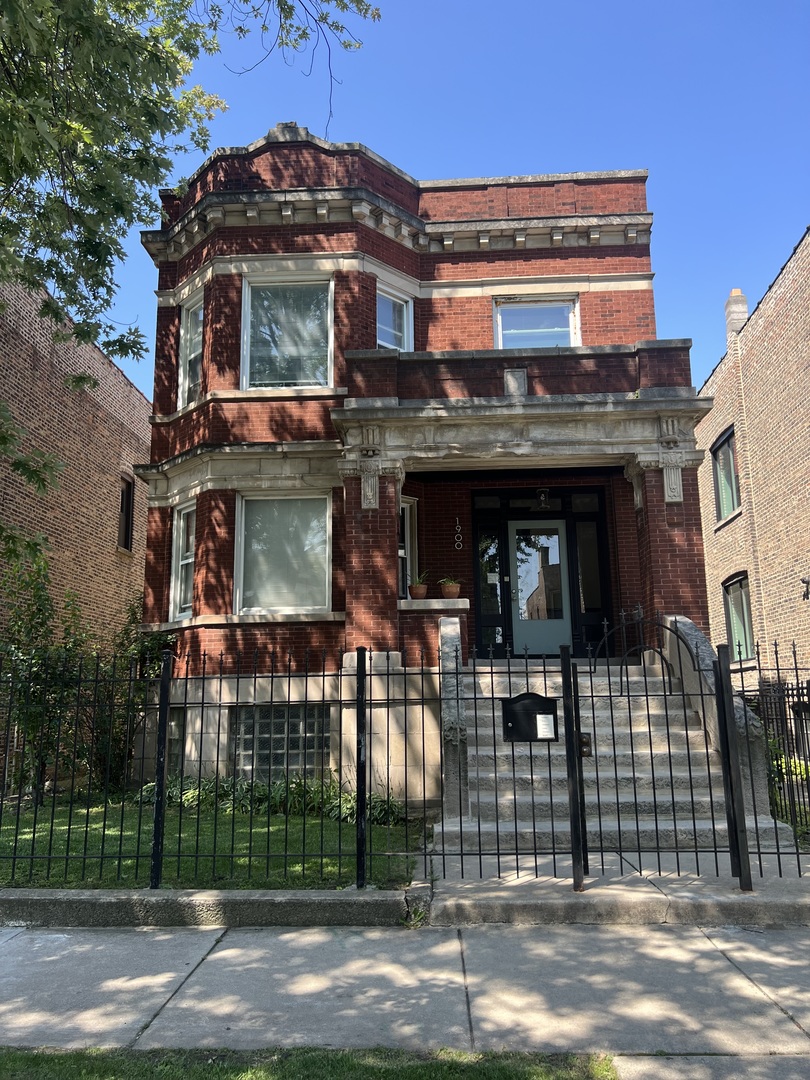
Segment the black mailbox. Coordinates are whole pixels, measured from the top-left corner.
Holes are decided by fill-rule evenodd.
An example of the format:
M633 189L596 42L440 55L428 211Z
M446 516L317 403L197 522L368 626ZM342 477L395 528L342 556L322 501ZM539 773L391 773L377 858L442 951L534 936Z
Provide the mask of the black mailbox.
M532 693L527 692L510 699L502 699L503 725L503 737L505 741L558 741L557 700Z

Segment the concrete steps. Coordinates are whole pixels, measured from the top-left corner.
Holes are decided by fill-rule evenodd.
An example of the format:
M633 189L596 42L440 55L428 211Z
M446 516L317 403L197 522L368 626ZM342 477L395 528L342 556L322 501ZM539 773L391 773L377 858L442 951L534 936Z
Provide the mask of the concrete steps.
M584 803L589 847L605 850L710 849L728 842L720 757L710 748L701 720L675 685L657 675L635 668L578 674L581 729L592 736L593 757L583 759ZM448 854L476 851L557 851L570 847L568 788L560 674L546 670L466 672L459 681L458 694L466 718L469 808L447 805L442 823L434 827L434 848ZM504 742L500 700L527 691L558 699L559 741L552 743Z

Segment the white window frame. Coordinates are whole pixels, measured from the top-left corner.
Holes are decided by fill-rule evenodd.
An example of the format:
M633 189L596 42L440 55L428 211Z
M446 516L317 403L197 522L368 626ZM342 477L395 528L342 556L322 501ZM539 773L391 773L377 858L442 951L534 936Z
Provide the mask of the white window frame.
M378 300L383 298L403 306L403 342L400 347L380 342L379 337L379 319L377 314L377 348L398 348L402 352L409 352L413 350L413 307L412 298L386 285L381 286L378 280L377 291Z
M322 275L303 275L282 276L280 277L243 277L242 301L241 364L241 376L240 385L242 390L271 390L287 391L298 388L307 389L324 387L329 388L334 387L334 277ZM328 289L327 300L327 374L325 383L281 383L259 387L251 385L250 359L251 315L251 295L254 288L310 286L323 285Z
M734 427L730 427L712 444L711 453L715 499L716 521L721 522L732 516L740 509L741 503L739 476L739 468ZM726 499L722 496L725 485Z
M569 311L569 345L560 347L574 347L580 345L579 310L578 298L573 296L512 296L494 298L494 338L497 349L506 349L513 353L520 352L519 348L503 345L501 314L504 308L516 308L567 307ZM553 345L548 347L552 348L559 347Z
M398 537L398 593L400 599L408 599L408 584L412 582L418 572L417 549L417 516L418 500L411 497L401 497L400 502L400 514L404 522L404 536Z
M741 572L727 579L722 584L727 636L731 663L742 662L753 659L755 655L755 647L750 596L750 583L747 573ZM735 609L734 614L742 626L742 640L733 640L734 634L732 611L737 593L739 596L739 610Z
M240 495L237 501L235 526L236 532L234 578L234 614L239 615L284 614L328 614L331 610L332 586L332 503L331 492L315 492L299 490L281 493L254 493ZM248 608L243 606L244 586L245 510L245 504L250 501L279 501L283 499L295 499L318 500L324 502L326 522L326 550L324 584L325 603L321 606L274 606L263 608Z
M172 620L190 618L193 614L193 579L196 556L196 542L189 558L188 553L184 553L181 546L183 533L182 522L183 517L193 511L195 515L195 535L196 533L196 499L177 506L174 511L173 521L171 577L170 592L170 616ZM183 568L190 564L192 568L192 601L190 607L180 609L180 603Z
M181 312L178 375L177 408L181 409L188 405L200 400L202 388L202 359L204 343L204 300L203 293L198 292L182 305ZM202 308L203 318L200 335L200 393L191 402L189 398L188 371L191 354L189 350L189 326L192 314Z

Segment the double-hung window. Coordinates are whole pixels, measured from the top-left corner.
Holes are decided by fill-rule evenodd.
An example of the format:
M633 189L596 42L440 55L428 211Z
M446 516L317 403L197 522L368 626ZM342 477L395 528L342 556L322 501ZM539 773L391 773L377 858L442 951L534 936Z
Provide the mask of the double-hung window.
M197 401L201 393L202 354L203 348L203 301L201 299L182 309L180 336L180 358L178 384L178 409Z
M171 618L183 618L192 615L195 551L196 509L194 503L177 508L175 512L173 536L172 585Z
M243 388L272 388L318 386L330 385L332 361L331 336L331 289L329 281L314 282L261 284L249 282L245 285L243 313Z
M733 427L721 436L713 446L711 451L713 466L716 512L716 521L722 521L740 507L740 495L735 442Z
M520 350L560 346L567 347L577 343L575 304L570 301L496 300L496 346L501 349Z
M410 304L406 300L378 290L377 297L377 347L407 351L411 349L411 315Z
M118 524L118 535L117 542L120 549L132 552L133 544L134 518L134 481L126 477L120 477L120 494Z
M732 661L749 659L754 656L754 645L750 601L749 582L746 574L739 574L724 583L723 588L728 642Z
M237 574L237 613L285 612L316 612L328 610L330 597L329 581L330 559L329 500L327 496L266 498L244 497L241 502L241 521L240 570Z

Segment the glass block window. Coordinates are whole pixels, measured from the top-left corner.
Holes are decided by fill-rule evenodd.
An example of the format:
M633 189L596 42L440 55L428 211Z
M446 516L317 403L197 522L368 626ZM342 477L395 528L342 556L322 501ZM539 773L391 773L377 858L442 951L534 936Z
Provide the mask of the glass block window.
M321 703L238 705L231 731L231 757L235 776L270 783L294 774L316 778L328 773L330 766L330 714L328 705Z

